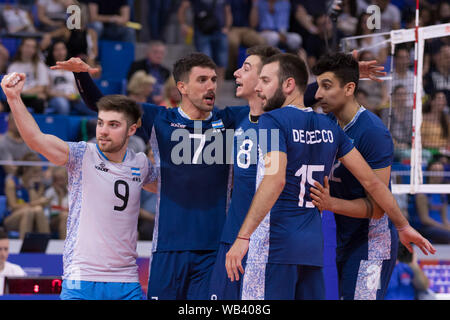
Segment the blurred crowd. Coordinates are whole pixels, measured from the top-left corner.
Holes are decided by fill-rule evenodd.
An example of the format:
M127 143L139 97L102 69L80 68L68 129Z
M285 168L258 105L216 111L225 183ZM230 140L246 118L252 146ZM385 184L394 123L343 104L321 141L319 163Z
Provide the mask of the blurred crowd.
M92 75L95 79L104 80L98 44L105 40L147 44L145 57L132 62L124 80L127 95L138 102L148 102L169 107L178 107L180 96L172 76L170 66L164 65L168 50L168 28L173 25L179 34L179 44L188 45L211 56L217 65L220 81L233 80L233 74L241 62L244 49L259 44L268 44L301 56L311 69L321 55L329 51L358 49L358 60L363 61L376 59L393 77L381 83L365 80L360 81L357 98L361 104L381 117L390 130L395 144L395 162L407 164L410 158L414 96L414 42L398 45L391 57L391 46L385 39L390 30L415 27L415 0L313 0L77 0L0 0L0 74L23 72L27 77L22 98L32 113L95 116L80 98L72 72L50 70L50 66L73 57L79 57L98 71ZM0 223L11 235L22 238L26 232L34 231L51 233L64 240L67 205L66 172L60 168L25 167L4 165L0 167L0 194L6 197L6 213L0 216ZM424 163L432 168L437 163L444 172L449 165L450 145L450 36L426 41L423 76L423 125L421 129ZM448 197L424 198L419 196L416 203L419 221L425 225L438 228L450 244L450 224L446 219ZM10 116L7 132L0 136L0 160L12 161L41 161L24 143ZM450 22L450 2L435 0L421 0L419 22L422 27ZM156 200L153 194L143 191L143 205L140 222L141 240L151 240ZM151 149L136 136L129 146L151 155ZM431 210L441 217L439 226L432 224L426 217ZM377 28L370 5L376 5L380 14L380 23ZM95 122L88 122L89 139L95 140ZM0 112L10 112L7 103L0 94ZM70 9L73 4L80 9L79 21L72 20L78 11ZM68 28L68 22L80 22L76 28ZM11 47L9 39L19 40L17 47ZM438 183L447 183L449 178L443 178Z

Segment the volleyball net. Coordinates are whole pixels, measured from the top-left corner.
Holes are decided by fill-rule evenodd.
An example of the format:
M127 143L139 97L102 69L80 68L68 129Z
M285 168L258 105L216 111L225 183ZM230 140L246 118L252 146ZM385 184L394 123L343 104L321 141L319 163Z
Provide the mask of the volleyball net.
M450 115L449 108L450 100L449 91L450 55L450 24L440 24L431 26L408 29L394 30L390 32L343 38L341 42L342 51L350 53L353 49L358 49L358 60L369 60L376 59L385 66L386 76L383 83L362 79L356 94L358 101L380 117L391 132L394 143L394 164L392 168L392 193L399 194L434 193L450 194Z

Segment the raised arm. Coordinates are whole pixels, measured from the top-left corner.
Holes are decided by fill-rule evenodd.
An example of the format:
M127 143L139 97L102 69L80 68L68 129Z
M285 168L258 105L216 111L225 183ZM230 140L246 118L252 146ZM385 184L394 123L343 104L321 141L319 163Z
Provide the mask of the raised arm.
M99 68L94 68L90 66L79 58L72 58L66 61L57 61L55 66L51 66L50 69L55 70L65 70L73 72L75 77L77 87L79 91L82 98L87 106L91 109L97 111L96 103L104 96L92 79L90 75L99 72Z
M36 122L25 106L20 96L26 79L25 74L19 73L13 73L4 77L1 83L1 86L7 98L8 103L14 116L17 127L26 144L33 150L41 154L51 162L56 165L65 165L68 160L69 152L69 147L67 143L55 136L42 133Z

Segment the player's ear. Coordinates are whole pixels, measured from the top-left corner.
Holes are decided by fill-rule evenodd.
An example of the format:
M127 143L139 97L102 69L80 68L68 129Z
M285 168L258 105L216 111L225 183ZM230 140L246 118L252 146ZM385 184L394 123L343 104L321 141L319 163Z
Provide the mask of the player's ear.
M296 87L296 83L294 79L295 78L287 78L283 83L282 88L284 92L288 95L292 93L295 89Z
M186 94L187 92L186 87L186 83L182 81L178 81L176 85L181 95Z
M138 127L137 123L132 124L130 127L129 125L128 132L128 136L131 136L135 134Z
M347 83L344 87L344 88L346 96L351 96L355 94L356 84L354 82L351 82Z

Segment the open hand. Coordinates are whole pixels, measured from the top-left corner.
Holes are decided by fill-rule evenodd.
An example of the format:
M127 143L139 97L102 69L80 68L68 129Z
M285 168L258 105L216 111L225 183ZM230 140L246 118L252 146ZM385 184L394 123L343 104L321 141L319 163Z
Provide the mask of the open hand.
M87 72L91 74L95 74L99 72L99 68L93 68L89 66L89 65L79 58L73 57L68 60L64 61L57 61L55 66L51 66L50 69L55 70L65 70L78 73L81 72Z
M242 260L247 252L249 247L249 240L236 239L233 245L227 253L226 256L226 261L225 265L226 267L228 278L233 282L234 280L239 281L239 272L243 274L244 270L242 264Z
M383 80L379 78L385 76L386 76L387 73L382 70L384 70L384 66L378 65L378 61L376 60L372 60L368 61L358 61L359 67L360 78L368 78L372 80L378 82L382 82ZM355 59L357 59L358 51L353 49L352 54Z
M413 253L413 249L411 243L415 244L416 246L420 248L422 252L426 255L429 253L434 254L436 250L427 239L426 239L421 235L415 229L408 225L408 226L402 228L398 231L399 237L400 242L407 248L409 252Z

